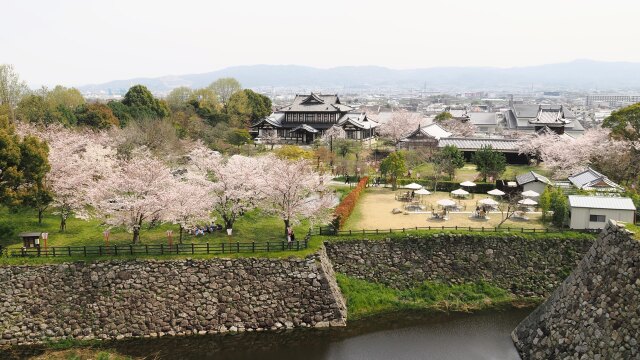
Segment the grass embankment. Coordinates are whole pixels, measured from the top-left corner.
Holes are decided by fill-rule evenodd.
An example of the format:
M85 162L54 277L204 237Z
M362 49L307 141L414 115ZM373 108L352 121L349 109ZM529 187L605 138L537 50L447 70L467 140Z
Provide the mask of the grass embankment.
M631 223L626 223L624 224L626 229L633 232L635 234L635 238L640 240L640 225L630 224Z
M364 240L379 241L389 239L394 240L405 239L411 236L429 236L450 234L461 235L470 235L479 238L486 238L498 236L512 236L531 240L554 239L579 240L596 240L597 234L569 231L555 232L551 231L547 232L526 232L524 233L517 231L508 232L505 228L503 231L496 232L488 230L484 232L478 231L458 230L409 230L402 232L385 233L381 230L380 234L370 233L363 234L355 231L351 235L347 234L343 234L332 236L313 237L314 239L319 238L323 241L343 241Z
M349 318L353 320L383 313L407 310L422 310L440 312L465 312L508 307L516 305L521 306L538 304L541 300L536 298L526 299L518 299L507 291L483 281L458 285L451 285L438 282L426 281L419 286L404 290L394 289L381 284L366 281L350 277L343 274L337 274L337 280L342 292L346 298Z

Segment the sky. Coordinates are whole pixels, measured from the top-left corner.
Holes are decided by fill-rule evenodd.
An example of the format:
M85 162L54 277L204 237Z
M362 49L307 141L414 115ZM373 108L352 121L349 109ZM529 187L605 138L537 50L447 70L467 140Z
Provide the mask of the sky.
M474 66L515 67L572 61L577 59L640 62L640 27L636 24L640 10L640 0L538 0L534 1L500 0L411 1L403 0L259 0L194 1L190 0L101 0L0 0L3 15L0 24L0 63L11 63L31 87L61 85L74 86L123 79L209 72L230 66L260 64L294 64L325 68L350 65L374 65L400 69L446 66Z

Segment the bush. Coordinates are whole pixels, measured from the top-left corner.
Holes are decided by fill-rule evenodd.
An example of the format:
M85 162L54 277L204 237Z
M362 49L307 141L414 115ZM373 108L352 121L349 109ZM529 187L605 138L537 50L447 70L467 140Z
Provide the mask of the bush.
M343 226L355 207L362 191L364 190L368 181L368 177L363 177L358 183L356 187L342 200L336 208L335 211L334 228L339 229Z

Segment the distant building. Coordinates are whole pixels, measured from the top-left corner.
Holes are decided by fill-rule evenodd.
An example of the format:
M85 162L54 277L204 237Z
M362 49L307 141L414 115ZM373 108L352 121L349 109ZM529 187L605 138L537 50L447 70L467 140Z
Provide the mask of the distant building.
M515 104L511 103L510 106L504 113L505 129L520 132L534 132L546 127L558 134L562 134L566 133L577 138L584 133L584 128L569 109L562 105L541 105Z
M280 141L287 142L309 144L323 135L325 131L335 125L343 128L350 139L364 140L375 136L375 129L379 124L367 117L365 113L356 111L353 107L342 104L337 95L326 95L312 93L308 95L296 95L292 103L279 109L267 117L258 121L251 126L258 131L258 138L274 133Z
M636 208L632 200L629 198L602 196L587 196L569 195L570 217L570 229L603 229L608 219L630 223L635 223L635 218Z
M503 117L501 113L489 112L468 112L467 115L470 123L474 125L478 132L483 133L490 133L488 134L496 133L496 131L500 125L499 124Z
M586 99L586 106L590 106L596 103L601 102L613 105L628 103L630 104L640 102L640 95L588 95Z
M568 179L572 185L581 190L600 192L621 192L625 189L611 180L606 176L589 167L587 169L577 174L568 177Z
M436 123L425 126L420 126L414 131L399 140L398 146L402 148L422 148L424 147L437 148L440 139L446 138L452 136L452 134L444 129Z
M518 139L494 138L470 137L448 137L440 139L437 147L442 148L448 145L455 145L464 155L466 160L469 161L472 159L472 155L484 146L491 146L493 150L504 154L508 163L513 164L527 164L528 160L526 156L519 153Z
M545 190L547 186L554 185L549 179L544 176L530 170L529 172L522 174L516 176L516 181L519 186L521 186L523 191L527 191L531 190L536 192L540 195Z

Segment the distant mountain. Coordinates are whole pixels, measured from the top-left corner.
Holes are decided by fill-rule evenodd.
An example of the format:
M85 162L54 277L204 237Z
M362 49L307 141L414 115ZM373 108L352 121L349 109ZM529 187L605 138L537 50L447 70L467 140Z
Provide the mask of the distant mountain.
M573 90L640 89L640 63L577 60L573 62L535 66L508 68L474 67L440 67L404 70L398 70L374 66L348 66L325 69L293 65L258 65L230 67L208 73L121 80L100 84L80 86L79 89L84 92L110 91L114 93L122 93L134 84L143 84L155 93L165 93L178 86L203 87L221 77L233 77L239 80L244 87L253 88L278 87L311 89L318 88L372 89L393 88L426 88L432 90L501 90L534 88L539 89L562 89Z

